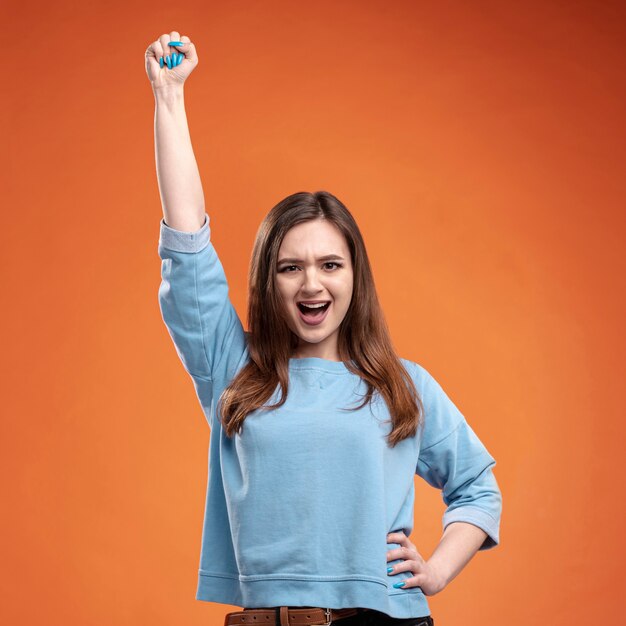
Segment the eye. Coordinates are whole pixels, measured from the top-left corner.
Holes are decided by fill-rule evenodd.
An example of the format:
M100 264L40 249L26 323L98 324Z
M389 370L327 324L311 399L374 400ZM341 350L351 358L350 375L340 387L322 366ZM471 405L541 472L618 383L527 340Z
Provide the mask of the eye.
M327 262L323 264L328 269L329 269L333 270L342 267L342 264L335 262ZM280 273L292 273L290 268L298 268L298 266L296 265L290 265L288 266L284 266L277 271ZM334 266L336 267L332 267L328 268L328 266Z

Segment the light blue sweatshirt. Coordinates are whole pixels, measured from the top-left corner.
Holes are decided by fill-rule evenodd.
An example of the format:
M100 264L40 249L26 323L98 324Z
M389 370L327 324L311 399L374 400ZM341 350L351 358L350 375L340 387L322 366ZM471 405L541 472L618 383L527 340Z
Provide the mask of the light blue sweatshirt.
M310 606L330 608L363 607L378 610L398 619L430 615L427 598L419 587L403 589L392 585L412 576L411 571L388 576L386 567L404 560L387 561L387 552L400 544L386 542L388 532L412 533L414 520L414 474L441 490L444 503L443 528L457 520L475 525L488 533L480 551L498 545L502 497L492 469L496 463L455 405L425 368L407 359L400 359L411 375L425 406L424 427L392 449L386 444L390 415L383 399L375 393L375 401L355 413L340 410L360 403L367 386L343 364L315 357L291 359L288 400L279 410L251 412L245 419L242 434L227 438L215 409L222 391L248 360L247 335L230 300L225 273L211 240L208 214L202 227L193 233L174 230L161 219L158 252L162 262L159 301L162 317L185 369L191 377L210 430L207 491L196 599L250 608L282 606ZM268 404L279 400L279 386Z

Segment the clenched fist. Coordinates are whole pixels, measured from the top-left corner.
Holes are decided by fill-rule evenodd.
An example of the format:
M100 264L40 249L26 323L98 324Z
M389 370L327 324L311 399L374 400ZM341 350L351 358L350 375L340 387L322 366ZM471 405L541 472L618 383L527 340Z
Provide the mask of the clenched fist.
M175 85L182 86L189 75L198 64L198 58L194 44L190 42L189 37L185 36L181 37L177 31L172 31L171 33L162 35L148 46L145 54L146 68L147 75L154 90ZM171 46L169 42L180 43L181 45Z

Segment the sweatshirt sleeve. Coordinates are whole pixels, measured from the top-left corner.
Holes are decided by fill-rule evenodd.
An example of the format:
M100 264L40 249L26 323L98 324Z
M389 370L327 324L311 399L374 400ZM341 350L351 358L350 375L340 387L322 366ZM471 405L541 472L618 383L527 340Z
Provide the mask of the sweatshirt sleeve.
M205 410L211 402L211 393L214 382L219 381L222 385L233 375L245 349L245 334L240 320L230 300L227 280L221 263L210 239L209 215L205 213L205 221L198 231L186 232L173 229L161 219L158 252L161 259L161 280L158 297L162 317L184 368L193 379L199 399Z
M427 373L424 396L425 413L423 431L416 473L432 486L441 490L444 503L447 507L443 515L443 530L452 522L463 521L477 526L488 534L479 550L486 550L499 545L499 531L502 506L502 495L493 472L496 462L458 409L431 375Z

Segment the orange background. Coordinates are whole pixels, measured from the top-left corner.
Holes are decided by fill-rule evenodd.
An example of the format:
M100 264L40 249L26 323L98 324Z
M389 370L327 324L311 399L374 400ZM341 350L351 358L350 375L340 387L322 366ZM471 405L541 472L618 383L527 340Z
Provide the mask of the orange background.
M379 292L398 353L422 364L436 377L497 460L496 474L504 499L500 547L478 554L444 591L428 599L437 625L618 624L623 618L623 458L624 266L624 11L617 2L206 2L14 3L4 8L3 203L2 469L4 502L0 620L3 624L123 625L220 624L231 606L195 601L210 430L161 319L156 296L161 276L157 247L161 209L154 163L154 100L144 67L144 50L155 38L174 29L194 40L201 61L186 85L187 113L216 245L229 278L233 301L245 324L247 266L257 226L271 206L294 191L326 189L338 196L356 216L368 247ZM412 540L427 559L440 539L443 504L439 493L417 478L416 519Z

